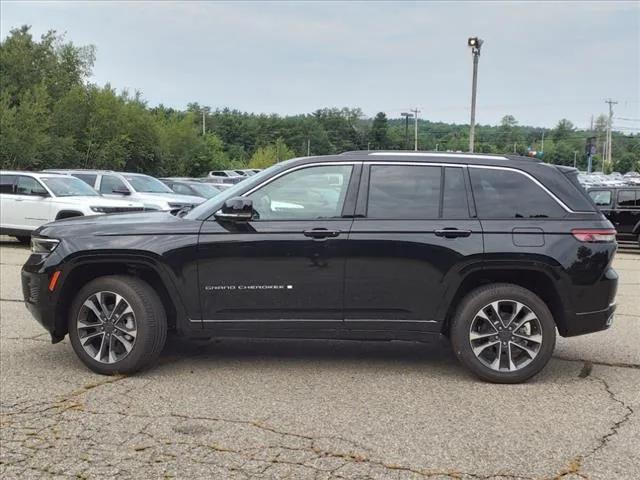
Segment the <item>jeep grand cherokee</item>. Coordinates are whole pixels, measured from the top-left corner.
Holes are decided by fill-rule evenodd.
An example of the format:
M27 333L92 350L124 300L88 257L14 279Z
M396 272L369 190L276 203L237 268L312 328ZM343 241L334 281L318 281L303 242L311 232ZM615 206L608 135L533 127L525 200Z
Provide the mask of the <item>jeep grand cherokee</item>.
M484 380L508 383L521 382L541 371L552 355L557 334L571 336L607 329L612 322L618 274L610 267L616 248L615 231L577 182L575 170L513 156L406 152L351 152L343 155L301 158L283 162L261 172L182 215L160 212L57 221L39 228L32 237L33 253L22 269L23 295L29 309L57 343L68 334L75 352L90 369L103 374L130 373L152 364L160 355L168 330L187 337L257 337L427 341L442 336L449 337L459 361Z

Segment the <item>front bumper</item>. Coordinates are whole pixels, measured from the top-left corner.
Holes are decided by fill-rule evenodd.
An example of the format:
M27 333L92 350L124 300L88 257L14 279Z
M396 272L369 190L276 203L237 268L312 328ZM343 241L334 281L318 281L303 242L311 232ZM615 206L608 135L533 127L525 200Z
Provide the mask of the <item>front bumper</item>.
M40 264L31 262L31 257L22 268L21 275L22 288L24 301L27 308L34 318L50 333L53 344L61 341L64 337L64 333L56 331L56 320L57 290L53 292L49 292L49 283L53 273L50 269L42 268Z

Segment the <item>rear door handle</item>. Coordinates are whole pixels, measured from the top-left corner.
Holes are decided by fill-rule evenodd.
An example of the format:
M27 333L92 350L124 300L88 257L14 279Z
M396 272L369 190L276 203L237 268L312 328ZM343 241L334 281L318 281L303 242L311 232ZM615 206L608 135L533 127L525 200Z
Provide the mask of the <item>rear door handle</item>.
M302 233L306 236L316 239L333 238L339 236L341 232L338 230L331 230L324 228L316 228L312 229L306 230Z
M472 231L470 230L463 230L455 228L442 228L444 229L439 229L435 231L435 235L438 236L447 238L468 237L471 235Z

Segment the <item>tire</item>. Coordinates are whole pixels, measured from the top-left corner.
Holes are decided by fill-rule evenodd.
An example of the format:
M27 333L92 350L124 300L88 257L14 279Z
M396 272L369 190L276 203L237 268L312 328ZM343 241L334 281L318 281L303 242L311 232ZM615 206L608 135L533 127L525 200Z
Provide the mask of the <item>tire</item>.
M68 329L72 347L84 364L95 372L106 375L123 374L130 374L148 367L156 362L164 346L167 333L167 324L166 313L159 297L151 286L137 277L120 275L98 277L82 288L73 301L69 312ZM104 319L100 320L97 314L107 312ZM110 310L112 319L105 318ZM118 301L118 295L125 303ZM125 310L124 305L131 308ZM87 307L90 303L94 308ZM101 343L104 336L105 344ZM100 303L106 307L100 308ZM81 343L81 336L85 346Z
M31 236L17 236L15 237L18 241L18 242L24 245L30 244L31 238Z
M556 326L551 313L545 302L532 292L519 286L511 284L493 284L475 289L463 299L453 319L451 326L451 341L455 354L461 363L482 380L495 383L518 383L523 382L540 372L549 361L555 348L556 334ZM498 317L494 315L496 305L499 309ZM509 322L515 311L516 316ZM510 330L519 326L516 330Z

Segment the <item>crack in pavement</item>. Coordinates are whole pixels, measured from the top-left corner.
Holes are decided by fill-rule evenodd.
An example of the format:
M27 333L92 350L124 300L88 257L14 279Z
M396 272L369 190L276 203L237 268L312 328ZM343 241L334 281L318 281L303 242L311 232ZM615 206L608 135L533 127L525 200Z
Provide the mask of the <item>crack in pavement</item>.
M617 435L621 427L627 422L635 412L632 407L626 404L623 400L619 399L610 387L607 381L601 377L591 376L592 379L602 384L610 399L622 406L626 411L624 415L618 420L612 424L609 431L598 439L596 445L591 449L585 453L578 455L571 460L566 468L560 471L553 479L556 480L562 479L570 475L574 475L586 479L590 478L586 474L582 472L582 467L584 460L594 455L606 446L613 437ZM591 370L586 361L581 374L587 370ZM583 378L589 375L585 375Z
M594 360L588 360L576 358L565 357L554 354L552 358L564 361L575 362L588 362L594 365L604 366L608 367L617 368L640 369L640 364L627 363L621 362L606 362Z

